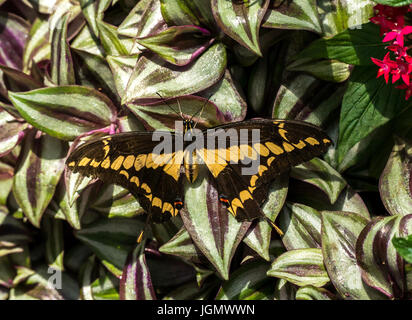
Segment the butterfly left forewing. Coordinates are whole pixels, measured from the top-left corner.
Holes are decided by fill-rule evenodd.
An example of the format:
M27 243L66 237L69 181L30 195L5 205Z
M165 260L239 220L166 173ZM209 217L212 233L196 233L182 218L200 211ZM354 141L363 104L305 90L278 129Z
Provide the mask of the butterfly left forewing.
M70 169L83 175L98 178L105 182L118 184L129 190L137 199L146 212L150 213L154 222L160 222L169 219L171 215L176 215L179 210L176 206L176 199L182 198L181 178L180 169L183 159L183 151L159 154L153 152L159 141L153 141L152 133L142 132L128 132L104 137L84 144L71 153L67 161L67 165Z

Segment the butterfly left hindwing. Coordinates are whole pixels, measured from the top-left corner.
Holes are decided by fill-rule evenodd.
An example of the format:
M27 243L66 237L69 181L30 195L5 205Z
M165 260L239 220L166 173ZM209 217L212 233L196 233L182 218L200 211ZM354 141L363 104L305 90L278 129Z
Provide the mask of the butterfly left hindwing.
M154 222L161 222L177 214L180 208L179 203L183 197L181 184L181 167L183 160L183 152L175 152L168 154L157 155L152 152L159 141L153 141L151 132L128 132L105 137L86 143L75 150L69 157L67 161L68 167L75 172L79 172L84 175L98 178L105 182L118 184L129 190L137 199L146 212L151 213Z

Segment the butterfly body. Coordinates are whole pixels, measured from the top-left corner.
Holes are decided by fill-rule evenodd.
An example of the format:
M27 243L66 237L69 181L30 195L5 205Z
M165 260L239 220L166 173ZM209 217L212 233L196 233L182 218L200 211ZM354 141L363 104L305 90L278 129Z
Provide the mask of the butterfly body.
M185 119L182 133L176 132L129 132L116 134L85 143L74 151L67 160L68 168L87 176L97 177L106 182L118 184L126 188L136 197L143 208L151 215L154 222L162 222L177 214L184 205L183 186L184 180L193 184L199 177L199 172L203 167L209 174L210 180L215 184L219 194L219 201L227 207L229 212L239 220L250 220L263 216L260 207L267 195L267 185L277 176L298 164L320 155L326 151L331 141L321 129L315 126L301 121L260 119L225 124L203 131L195 128L193 121Z

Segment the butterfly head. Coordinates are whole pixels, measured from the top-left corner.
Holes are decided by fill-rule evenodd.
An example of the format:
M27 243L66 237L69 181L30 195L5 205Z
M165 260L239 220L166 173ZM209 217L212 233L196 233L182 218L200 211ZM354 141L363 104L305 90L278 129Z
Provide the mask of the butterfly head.
M184 119L183 122L184 133L192 131L193 127L194 129L195 123L192 119L191 119Z

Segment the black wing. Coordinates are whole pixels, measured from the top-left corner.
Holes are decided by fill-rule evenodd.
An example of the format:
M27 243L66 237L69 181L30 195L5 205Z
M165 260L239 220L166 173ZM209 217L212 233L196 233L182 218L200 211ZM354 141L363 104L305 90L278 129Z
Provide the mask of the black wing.
M128 132L107 136L84 144L72 152L66 162L69 168L84 175L98 178L105 182L117 184L129 190L138 200L145 211L151 214L154 222L161 222L177 214L179 210L175 201L182 198L181 168L183 161L183 152L154 153L154 149L160 141L153 141L153 132ZM173 145L175 136L172 132L167 134L171 134Z
M217 145L216 149L203 150L203 159L215 181L222 202L226 203L230 212L239 220L250 220L263 216L260 207L267 197L267 184L280 174L287 171L292 167L323 154L331 144L329 137L318 127L302 121L290 120L274 120L260 119L227 124L213 128L215 130L222 130L227 133L231 129L236 131L242 137L240 133L241 129L248 130L249 134L244 138L239 138L237 145L230 146L229 141L225 138L226 147L222 148ZM259 137L253 136L252 130L259 130ZM222 139L222 133L217 134L218 139ZM206 136L207 131L203 131ZM216 158L220 160L218 164Z

